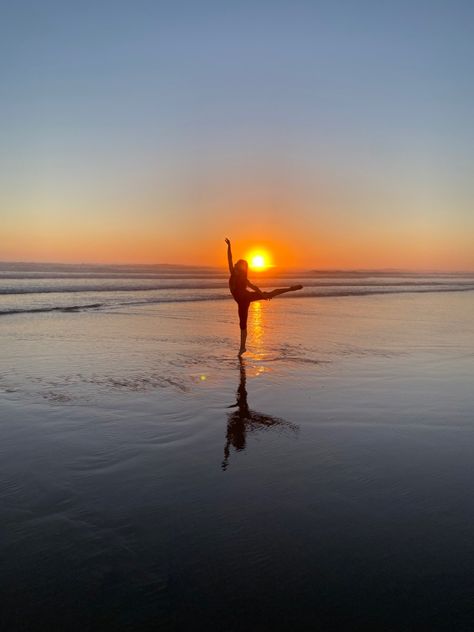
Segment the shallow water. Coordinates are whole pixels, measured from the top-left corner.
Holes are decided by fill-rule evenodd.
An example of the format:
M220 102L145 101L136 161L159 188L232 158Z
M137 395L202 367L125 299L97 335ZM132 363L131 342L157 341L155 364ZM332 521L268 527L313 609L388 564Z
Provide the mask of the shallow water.
M211 629L222 630L311 629L471 630L474 581L473 497L470 491L473 447L474 293L464 292L275 300L251 305L248 353L242 364L235 355L238 334L235 303L210 301L117 306L96 311L17 314L0 319L0 419L0 489L2 529L2 624L4 629L88 629Z

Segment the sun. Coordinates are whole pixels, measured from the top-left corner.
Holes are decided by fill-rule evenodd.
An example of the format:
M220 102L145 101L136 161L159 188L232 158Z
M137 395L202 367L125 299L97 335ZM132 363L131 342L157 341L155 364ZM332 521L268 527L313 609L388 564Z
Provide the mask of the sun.
M269 251L263 248L258 247L245 252L245 259L248 261L250 269L256 272L263 272L273 267L272 257Z
M266 266L265 258L262 254L257 254L252 257L250 265L251 268L257 270L261 270L265 268Z

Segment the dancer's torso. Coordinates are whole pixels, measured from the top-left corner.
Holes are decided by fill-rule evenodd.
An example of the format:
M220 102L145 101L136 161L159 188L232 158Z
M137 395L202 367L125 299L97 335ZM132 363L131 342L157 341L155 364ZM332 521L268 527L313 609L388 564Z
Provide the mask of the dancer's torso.
M232 294L235 300L237 301L245 299L247 293L246 289L247 285L247 279L245 276L237 275L234 273L232 273L229 279L229 287Z

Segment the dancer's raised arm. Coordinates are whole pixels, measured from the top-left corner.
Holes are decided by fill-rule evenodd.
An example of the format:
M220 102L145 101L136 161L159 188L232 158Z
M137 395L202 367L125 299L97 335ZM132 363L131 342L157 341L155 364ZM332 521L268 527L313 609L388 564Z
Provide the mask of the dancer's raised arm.
M230 274L232 274L234 269L233 264L231 246L230 240L226 237L225 241L227 245L227 253L229 270Z

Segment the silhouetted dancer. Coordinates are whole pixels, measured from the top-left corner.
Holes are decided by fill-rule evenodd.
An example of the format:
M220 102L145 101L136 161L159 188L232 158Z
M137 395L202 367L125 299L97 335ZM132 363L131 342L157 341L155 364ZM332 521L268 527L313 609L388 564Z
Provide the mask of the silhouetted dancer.
M246 379L246 373L245 364L243 358L239 357L240 380L236 395L236 403L228 407L231 408L238 407L235 412L228 414L226 441L224 448L224 459L222 463L222 469L227 470L231 444L237 452L244 450L246 445L246 433L273 426L277 426L282 430L290 430L297 433L298 426L280 418L250 410L247 400Z
M241 335L240 347L238 355L240 356L246 351L247 327L248 310L251 302L262 300L267 300L284 293L300 290L303 286L299 285L283 288L279 288L269 292L263 292L248 280L248 262L242 259L238 260L233 266L231 246L230 240L226 237L228 262L230 274L229 283L229 287L233 297L238 304L239 321L240 325ZM252 292L247 290L247 287L252 288Z

